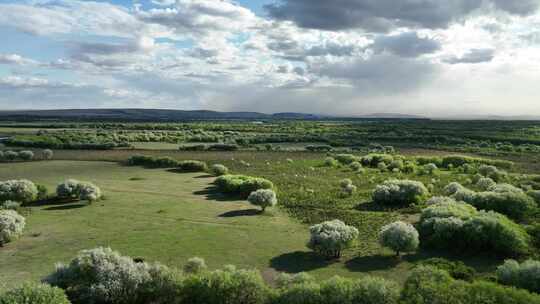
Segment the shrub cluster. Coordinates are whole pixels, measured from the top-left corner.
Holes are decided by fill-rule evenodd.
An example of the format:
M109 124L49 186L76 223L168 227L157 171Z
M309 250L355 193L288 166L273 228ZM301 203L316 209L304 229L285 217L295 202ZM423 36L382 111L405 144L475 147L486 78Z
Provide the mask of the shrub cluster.
M33 152L28 150L24 150L19 152L9 150L7 151L0 151L0 161L7 161L7 162L20 160L18 161L30 161L34 159L34 154Z
M70 302L62 289L45 284L26 283L21 286L10 290L0 295L0 304L70 304Z
M310 227L310 239L307 245L307 247L328 258L339 258L343 250L350 247L357 238L360 232L355 227L346 225L345 223L339 220L334 220L315 225Z
M340 195L343 197L349 197L353 195L357 190L357 188L353 183L351 179L344 179L340 181Z
M122 304L149 303L150 298L144 296L155 287L160 285L163 289L163 274L167 271L166 267L159 265L151 265L144 263L136 263L131 258L123 256L109 248L97 248L90 250L83 250L68 264L57 264L56 270L45 279L47 283L64 289L70 300L74 303L115 303Z
M221 164L213 164L210 169L210 173L215 176L220 176L229 174L229 169L225 166Z
M261 207L263 213L265 211L267 207L271 207L276 205L277 204L277 200L276 193L271 189L260 189L250 193L250 194L247 199L251 204Z
M39 191L37 186L32 182L23 178L22 180L11 180L0 182L0 202L8 201L9 200L24 203L33 202L39 198Z
M407 180L397 180L393 179L385 181L383 184L377 186L373 192L372 197L373 201L376 203L392 206L406 206L420 202L428 196L429 192L422 182Z
M208 170L207 164L205 162L194 160L183 160L185 161L180 161L177 163L177 167L180 171L187 172L204 172Z
M437 268L445 271L449 273L452 278L460 280L469 281L469 282L473 281L476 275L476 272L474 268L467 266L461 261L451 261L441 258L429 258L431 259L424 260L418 263L417 266L429 266Z
M133 155L128 159L127 164L131 166L142 166L150 168L176 168L181 171L188 172L203 172L208 170L207 164L201 161L191 160L178 161L170 157L156 157L140 155Z
M68 179L58 185L56 189L56 193L59 198L68 199L75 199L86 200L90 202L96 201L102 198L102 193L100 188L93 184L89 182L83 182L73 179Z
M493 283L482 281L475 281L471 283L465 281L453 279L447 271L428 266L422 266L414 269L406 281L404 288L401 294L401 304L425 304L432 303L461 304L510 303L519 304L540 303L540 296L526 291L503 286Z
M179 147L179 150L184 151L234 151L239 150L240 146L236 144L232 144L218 143L219 144L203 145L205 144L195 145L183 145Z
M535 201L520 189L507 184L499 184L491 185L488 191L480 192L476 192L466 188L458 183L454 182L446 186L444 190L447 195L449 195L459 201L463 201L483 210L489 210L504 214L513 219L518 220L522 220L536 208Z
M234 194L248 197L247 196L253 192L262 189L273 189L274 187L273 183L267 179L248 176L242 175L224 175L217 178L214 183L221 192L230 194Z
M372 153L366 155L361 158L361 162L364 166L374 168L378 168L379 164L383 163L386 166L390 165L394 160L396 158L398 158L398 156L394 156L389 154L382 154Z
M0 212L0 246L1 246L18 238L22 233L24 229L25 225L25 218L19 214L14 210L10 210L2 209Z
M499 266L496 272L498 281L504 284L520 288L526 289L532 292L540 293L540 261L528 260L522 263L521 264L514 260L506 260L503 265Z
M425 245L439 249L443 249L455 251L464 251L472 253L484 252L510 256L521 255L528 252L530 238L522 227L500 214L493 212L478 211L472 206L462 202L443 202L429 206L422 211L419 228L422 241Z
M46 149L42 150L41 154L43 159L46 160L51 160L53 158L54 154L54 152L50 149Z
M481 165L478 170L479 174L480 174L485 177L490 178L496 182L500 182L506 179L508 174L504 171L499 170L496 166L488 165Z

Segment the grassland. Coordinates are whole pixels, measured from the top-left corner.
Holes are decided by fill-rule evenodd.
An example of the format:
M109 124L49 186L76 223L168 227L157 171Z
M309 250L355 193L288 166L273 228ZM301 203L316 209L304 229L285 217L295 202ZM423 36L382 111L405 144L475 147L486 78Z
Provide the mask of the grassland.
M38 280L51 271L57 261L68 261L77 251L98 246L109 246L127 255L179 266L192 256L201 256L207 260L212 269L227 264L259 269L270 283L277 271L295 272L306 271L322 278L338 275L352 277L374 274L402 282L415 262L425 258L440 255L455 259L447 254L421 251L397 261L377 244L377 233L381 226L396 219L414 222L418 217L407 210L381 210L370 204L370 193L377 183L394 176L370 168L365 175L358 175L345 168L327 168L322 166L324 154L308 153L250 152L217 152L141 151L136 152L157 155L169 155L177 159L189 159L194 158L227 165L233 172L265 177L277 184L279 199L287 205L271 210L267 215L260 215L247 202L223 196L212 189L213 178L203 173L180 174L164 169L149 169L123 166L122 161L135 152L125 150L107 151L56 151L56 161L0 164L0 180L16 178L28 178L53 190L57 183L67 178L91 181L102 187L106 194L106 199L92 205L76 203L31 206L27 208L28 225L23 238L0 249L0 278L10 286L26 280ZM357 245L345 253L341 260L330 263L310 252L305 246L308 236L307 225L338 217L359 228L360 236ZM474 257L463 260L481 272L488 274L502 261L487 257ZM351 178L360 190L351 198L340 198L337 185L341 178ZM437 178L436 192L451 180L461 180L467 177L442 171ZM432 177L414 176L419 180L430 184Z

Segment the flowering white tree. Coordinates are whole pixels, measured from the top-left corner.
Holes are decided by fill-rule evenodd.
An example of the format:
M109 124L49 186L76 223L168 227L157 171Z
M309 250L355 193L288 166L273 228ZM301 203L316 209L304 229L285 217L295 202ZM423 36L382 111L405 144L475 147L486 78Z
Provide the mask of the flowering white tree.
M252 204L261 207L263 212L264 212L267 207L271 207L277 204L277 199L276 195L274 191L270 189L259 189L259 190L252 192L248 197L248 201Z
M311 249L328 258L339 258L343 250L350 247L357 238L359 233L355 227L346 225L345 223L339 220L334 220L321 223L310 227L310 232L311 236L307 246Z
M379 234L379 241L382 246L387 247L395 251L397 256L399 256L401 252L408 252L413 251L417 249L419 244L419 234L417 230L410 224L403 222L399 221L387 225L382 228Z
M6 243L12 241L17 238L21 235L24 229L25 225L25 218L13 210L0 210L0 246L2 246Z

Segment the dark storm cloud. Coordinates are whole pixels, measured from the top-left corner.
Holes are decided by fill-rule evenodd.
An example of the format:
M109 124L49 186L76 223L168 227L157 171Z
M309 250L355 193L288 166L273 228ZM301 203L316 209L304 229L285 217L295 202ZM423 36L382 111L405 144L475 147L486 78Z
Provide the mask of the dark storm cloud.
M289 20L295 22L299 27L327 30L342 30L360 28L372 31L382 32L387 31L398 25L415 26L426 28L445 28L451 23L469 14L482 6L485 2L480 0L341 0L284 0L280 2L264 6L271 17L280 20ZM495 7L508 13L524 15L532 12L538 9L538 0L489 0Z
M398 56L387 54L375 55L368 59L358 59L335 63L330 63L314 65L310 66L310 72L314 73L322 77L328 77L334 79L340 79L348 81L354 85L362 94L369 95L375 95L382 92L391 92L391 94L396 94L412 90L421 86L430 80L437 72L438 66L427 61L409 58L403 58Z
M433 53L441 49L441 45L438 41L428 38L423 38L419 36L417 32L406 32L398 35L382 35L377 37L374 42L373 47L374 51L379 52L389 52L402 57L416 57L425 54Z
M495 55L495 50L491 49L472 49L460 57L455 56L442 61L449 64L472 64L488 62L492 61Z

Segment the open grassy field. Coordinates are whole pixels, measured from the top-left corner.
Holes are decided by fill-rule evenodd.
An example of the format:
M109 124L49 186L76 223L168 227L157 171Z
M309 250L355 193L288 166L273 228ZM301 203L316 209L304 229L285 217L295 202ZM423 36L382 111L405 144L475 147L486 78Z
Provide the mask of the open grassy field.
M26 280L38 280L52 271L57 261L69 261L79 250L103 246L109 246L127 255L179 267L190 257L197 256L205 258L212 269L228 264L259 269L265 278L271 282L277 271L296 272L307 271L321 278L337 275L355 277L372 274L403 282L407 273L416 261L435 256L461 259L482 273L489 274L502 260L483 256L463 258L423 251L404 257L400 262L377 244L377 233L381 226L397 219L415 222L418 216L405 210L381 210L370 205L370 194L376 184L395 176L372 169L363 175L356 175L346 168L326 168L322 166L325 155L314 153L248 152L214 152L144 151L113 150L107 151L64 151L58 150L54 161L0 164L0 180L26 178L45 185L53 192L58 183L68 178L90 181L100 186L105 193L106 199L91 205L80 203L31 206L27 208L27 228L22 238L0 249L0 279L10 287ZM237 173L259 176L272 180L278 188L278 196L289 204L285 207L275 208L261 216L247 202L226 197L216 192L211 185L213 178L203 173L177 173L164 169L149 169L125 166L121 163L134 153L171 156L177 159L199 159L214 163L223 163ZM329 262L311 252L305 245L308 238L308 225L339 217L360 229L359 240L355 247L347 250L339 261ZM340 198L337 189L341 178L351 178L360 190L350 198ZM435 193L452 180L464 180L465 176L442 171L437 178ZM428 176L414 176L427 184L433 178ZM293 207L296 200L309 205L300 209ZM308 188L314 189L314 194L305 195Z

